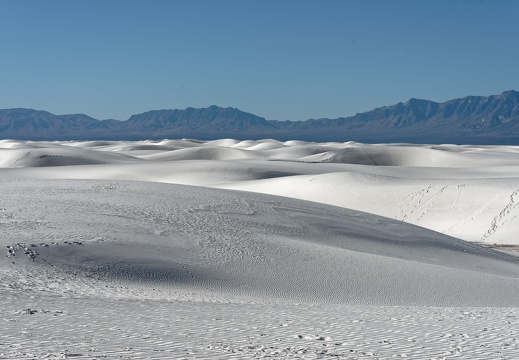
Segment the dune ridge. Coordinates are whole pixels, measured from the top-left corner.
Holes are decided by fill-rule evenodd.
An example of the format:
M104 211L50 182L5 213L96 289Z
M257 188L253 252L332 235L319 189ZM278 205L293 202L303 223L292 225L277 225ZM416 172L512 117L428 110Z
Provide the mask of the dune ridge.
M515 146L477 146L435 145L335 143L309 143L301 141L241 141L230 139L207 141L185 139L135 142L26 142L3 140L0 144L0 171L3 178L90 179L110 179L161 182L252 191L301 199L368 212L421 226L469 241L490 244L518 245L519 222L513 220L519 215L516 198L519 187L519 148Z
M18 261L38 260L36 265L46 270L49 264L90 277L97 276L115 284L154 284L165 292L178 283L207 291L242 294L259 299L272 298L367 305L492 305L507 306L518 305L516 295L519 290L519 259L401 222L351 210L267 195L179 185L120 181L64 180L27 180L4 182L5 195L4 202L11 209L3 213L3 219L17 219L11 223L5 221L8 232L3 245L14 249L9 257L15 259L15 264L8 264L9 269L16 268ZM37 228L38 240L26 229ZM26 244L23 249L15 244ZM52 212L45 209L52 205Z
M519 259L516 254L519 210L519 155L517 147L338 143L307 143L300 141L168 140L123 142L40 142L0 141L0 177L3 193L0 209L1 245L5 252L0 263L0 316L7 321L0 337L0 358L170 358L385 359L389 358L444 359L454 357L464 359L514 359L518 351ZM507 246L508 253L488 248L495 243Z

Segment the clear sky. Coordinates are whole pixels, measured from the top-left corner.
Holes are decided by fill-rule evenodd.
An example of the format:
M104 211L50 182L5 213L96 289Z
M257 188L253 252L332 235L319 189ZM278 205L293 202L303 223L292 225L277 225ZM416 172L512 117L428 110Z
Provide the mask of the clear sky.
M489 95L512 89L519 90L519 1L395 0L314 0L178 0L74 0L0 0L0 108L25 107L46 110L56 114L84 113L99 119L113 118L123 120L134 114L154 109L169 109L215 105L230 106L270 119L304 120L309 118L346 116L407 100L412 97L440 101L471 95Z

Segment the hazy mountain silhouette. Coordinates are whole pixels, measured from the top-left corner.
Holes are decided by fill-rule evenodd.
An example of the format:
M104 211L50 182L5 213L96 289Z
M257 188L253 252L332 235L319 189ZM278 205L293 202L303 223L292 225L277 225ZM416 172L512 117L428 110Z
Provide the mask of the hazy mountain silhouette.
M352 116L335 119L312 119L304 121L282 121L270 120L233 108L223 108L216 106L201 109L189 108L182 110L155 110L131 116L127 121L107 120L98 120L83 114L55 115L45 111L18 108L0 110L0 138L37 140L100 139L127 140L188 137L202 139L232 138L241 139L273 138L282 140L295 139L314 141L406 142L423 143L519 144L519 91L506 91L501 94L486 97L470 96L441 103L413 98L406 102L379 108Z

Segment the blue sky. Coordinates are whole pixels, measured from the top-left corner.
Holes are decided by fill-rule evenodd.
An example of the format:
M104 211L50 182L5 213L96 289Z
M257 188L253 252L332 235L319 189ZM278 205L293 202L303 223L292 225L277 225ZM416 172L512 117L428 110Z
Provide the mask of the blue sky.
M218 106L233 106L269 119L303 120L310 118L347 116L414 97L438 101L470 95L489 95L512 89L519 90L519 0L467 1L445 0L425 1L253 0L197 0L175 1L95 0L53 1L0 0L0 108L26 107L46 110L56 114L84 113L99 119L113 118L123 120L134 114L154 109Z

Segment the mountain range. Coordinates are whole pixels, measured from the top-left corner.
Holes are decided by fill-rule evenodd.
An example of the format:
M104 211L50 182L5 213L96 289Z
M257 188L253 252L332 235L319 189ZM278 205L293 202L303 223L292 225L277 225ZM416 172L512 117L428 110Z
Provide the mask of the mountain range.
M0 110L0 138L27 140L132 140L174 138L194 138L205 140L224 138L247 139L257 139L272 138L280 140L335 141L354 141L371 143L384 142L484 144L519 144L519 92L511 90L498 95L486 96L471 96L455 99L441 103L413 98L404 103L386 106L352 116L333 119L311 119L304 121L285 121L269 120L231 107L223 108L214 105L206 108L189 108L182 110L154 110L134 115L125 121L111 120L98 120L83 114L55 115L47 111L19 108Z

